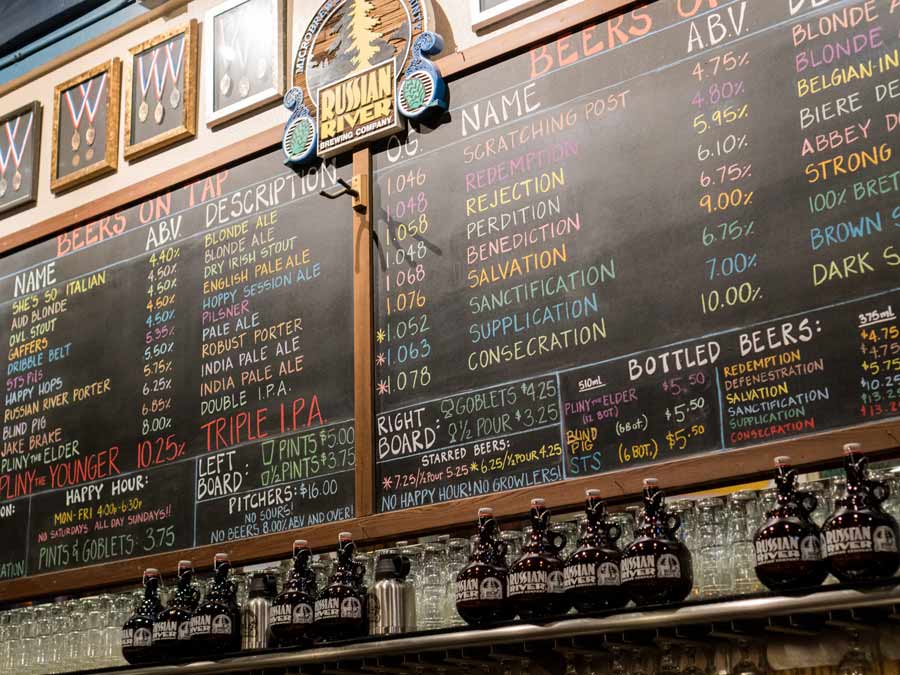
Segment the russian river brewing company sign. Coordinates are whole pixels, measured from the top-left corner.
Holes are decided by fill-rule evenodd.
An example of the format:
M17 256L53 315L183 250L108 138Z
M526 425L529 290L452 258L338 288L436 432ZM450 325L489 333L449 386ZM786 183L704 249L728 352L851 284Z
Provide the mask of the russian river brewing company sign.
M316 155L327 158L402 130L407 118L419 118L433 109L447 109L447 89L437 68L429 59L443 49L441 37L430 31L434 15L426 0L328 0L320 6L303 35L294 63L293 86L286 94L284 104L292 113L285 127L282 146L288 163L302 163Z

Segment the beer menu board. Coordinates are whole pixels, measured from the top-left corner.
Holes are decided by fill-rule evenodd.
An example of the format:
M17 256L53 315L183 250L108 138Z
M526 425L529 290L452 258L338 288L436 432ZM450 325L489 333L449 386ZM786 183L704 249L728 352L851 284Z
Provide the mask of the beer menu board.
M541 484L895 417L900 413L900 187L897 159L900 113L900 2L893 0L661 0L553 40L453 82L451 108L442 121L389 140L376 154L377 304L377 508L386 511Z
M350 167L327 164L296 172L284 167L280 152L271 152L0 259L0 336L4 345L3 449L0 458L0 533L8 533L0 559L1 579L234 540L353 517L354 499L352 268L352 217L347 204L322 198L319 193L350 177Z

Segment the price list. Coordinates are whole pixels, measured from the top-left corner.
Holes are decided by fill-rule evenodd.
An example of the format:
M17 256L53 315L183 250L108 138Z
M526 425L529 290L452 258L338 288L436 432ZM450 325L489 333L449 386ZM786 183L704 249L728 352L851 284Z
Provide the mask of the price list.
M390 510L532 485L894 417L894 321L900 264L897 172L891 167L900 93L900 6L890 0L659 1L563 36L452 82L453 104L444 119L387 140L376 153L376 372L378 508ZM439 416L442 403L539 382L553 385L540 406L557 411L535 427L485 423L483 411L470 411L462 437ZM519 482L504 479L527 468L504 459L516 455L538 459L541 468ZM494 456L493 477L483 475L476 451Z
M352 356L352 268L346 261L352 242L349 210L318 196L350 170L329 162L297 173L285 169L276 151L176 189L104 219L84 225L0 259L0 330L9 349L5 358L3 449L0 463L0 527L18 532L0 567L4 579L263 535L353 517L355 456Z

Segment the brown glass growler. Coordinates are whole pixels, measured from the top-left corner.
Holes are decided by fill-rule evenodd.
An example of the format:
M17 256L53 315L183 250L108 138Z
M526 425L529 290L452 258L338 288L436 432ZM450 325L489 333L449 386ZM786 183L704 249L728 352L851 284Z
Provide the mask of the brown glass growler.
M842 582L891 578L900 566L900 553L898 549L900 534L896 520L882 509L881 505L890 495L889 487L885 482L868 479L868 459L860 454L861 445L853 443L844 446L847 485L845 498L838 500L836 510L822 526L822 540L826 562L829 571Z
M177 587L168 603L167 607L160 611L153 626L153 650L157 661L175 660L189 656L191 652L190 633L190 624L192 616L200 601L200 591L192 582L194 570L191 561L184 560L179 562Z
M361 584L366 568L353 560L356 549L350 532L342 532L339 536L336 566L327 586L321 590L315 602L314 619L315 633L324 640L330 641L363 637L368 634L369 620L367 605L367 589Z
M241 643L241 613L236 600L236 586L229 576L231 565L227 554L219 553L214 557L214 578L207 591L206 597L193 613L190 626L191 642L192 655L203 656L239 651Z
M315 572L309 566L312 554L306 540L296 540L293 545L293 567L286 582L282 593L278 595L272 607L271 620L271 632L277 646L284 647L309 646L312 642L311 630L314 618L314 611L317 589Z
M469 563L456 576L456 608L461 618L469 624L478 626L511 619L512 613L507 601L507 587L506 544L499 540L497 523L490 508L480 508L478 514L478 541L469 558Z
M599 490L586 490L586 510L587 522L576 549L565 563L564 576L565 591L574 607L581 612L586 612L624 607L628 601L627 595L621 586L620 569L622 554L615 543L621 534L619 526L609 521L605 504L601 501Z
M508 599L513 610L522 620L537 620L566 613L570 607L570 602L565 593L564 580L564 564L558 553L567 545L564 535L550 532L549 527L550 512L546 508L544 499L531 499L530 515L532 530L523 548L522 556L510 566L508 581Z
M644 513L642 522L636 529L636 539L623 551L621 567L621 580L623 589L637 605L644 605L680 602L688 596L693 586L692 554L676 536L681 524L680 516L666 509L663 492L659 489L657 480L653 478L644 479Z
M820 585L827 578L828 570L822 557L820 531L810 517L817 505L817 499L812 492L799 492L796 487L797 472L791 466L791 457L779 457L775 459L777 501L776 506L765 515L766 521L756 532L754 538L755 570L758 578L767 588L777 591L785 591Z
M124 624L121 635L121 645L123 657L131 665L148 663L155 660L152 637L154 621L162 607L159 597L160 577L158 570L152 568L145 570L143 577L144 599L134 613Z

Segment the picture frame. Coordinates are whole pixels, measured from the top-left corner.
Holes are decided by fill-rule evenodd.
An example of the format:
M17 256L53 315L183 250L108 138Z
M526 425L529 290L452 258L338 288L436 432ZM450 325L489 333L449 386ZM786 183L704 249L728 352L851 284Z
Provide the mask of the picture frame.
M39 183L40 156L43 107L39 101L32 102L0 116L0 155L2 167L0 178L0 218L4 214L24 206L36 203Z
M285 0L227 0L206 12L203 24L203 69L205 116L207 126L215 128L281 99L285 92L285 56L287 12Z
M126 68L124 93L125 111L124 155L126 160L134 161L160 151L196 135L198 98L197 83L199 47L197 21L193 19L183 26L167 31L129 49L130 57Z
M114 58L55 86L51 154L51 191L58 192L69 190L116 171L118 166L121 79L122 63L119 58ZM98 120L98 128L94 126L94 119Z
M478 31L490 26L538 5L547 2L547 0L469 0L470 4L471 24L473 30Z

